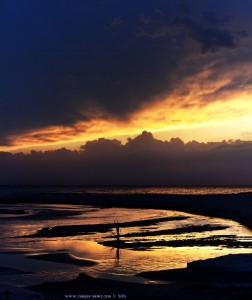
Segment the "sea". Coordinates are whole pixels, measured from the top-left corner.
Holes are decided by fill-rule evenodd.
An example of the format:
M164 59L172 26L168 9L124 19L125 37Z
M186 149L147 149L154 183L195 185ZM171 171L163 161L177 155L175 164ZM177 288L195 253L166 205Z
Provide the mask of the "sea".
M0 205L0 268L10 268L10 272L0 272L0 284L7 286L24 286L36 284L46 281L60 281L76 278L81 271L95 277L137 282L151 282L147 279L133 276L140 272L169 269L184 268L192 261L217 257L229 254L252 253L252 234L250 230L241 224L232 220L211 217L170 210L154 209L121 208L109 207L105 208L89 205L49 203L12 203L8 201ZM50 186L0 186L0 198L11 198L19 194L25 195L38 194L53 195L68 194L117 194L187 194L194 195L252 193L252 187L138 187L116 187ZM115 241L116 227L103 232L85 232L70 236L55 236L45 237L33 236L44 228L66 227L74 225L120 224L130 222L134 224L120 228L120 238L129 245L123 249L115 244L106 245L106 241ZM76 264L36 259L36 255L59 254L68 254ZM82 260L91 260L97 264L91 266L83 266L77 263ZM201 231L197 230L201 226L206 229ZM136 243L141 243L141 247L135 247ZM170 246L164 243L173 242ZM134 223L140 220L142 224Z
M11 186L5 185L7 186L0 186L0 195L13 194L20 194L31 193L36 194L41 193L64 194L79 194L145 194L161 194L194 195L233 194L246 193L252 193L252 186L57 186L53 185L39 186L21 186L17 185Z

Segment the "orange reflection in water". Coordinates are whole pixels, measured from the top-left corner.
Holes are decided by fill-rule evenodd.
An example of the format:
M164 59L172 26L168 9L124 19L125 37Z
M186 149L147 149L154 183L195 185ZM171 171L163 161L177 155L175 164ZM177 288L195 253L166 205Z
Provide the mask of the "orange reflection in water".
M229 254L252 253L252 249L238 248L206 247L166 247L152 248L148 251L140 251L107 247L103 246L91 241L69 240L56 240L52 241L47 241L43 242L44 246L48 249L56 251L62 250L67 251L78 258L85 259L91 259L95 260L99 263L92 267L82 269L90 275L104 277L110 274L125 276L129 275L133 275L139 272L180 268L185 268L190 262L202 259L202 260L221 256Z
M70 240L66 240L58 239L60 240L46 241L42 242L43 248L56 251L66 250L68 251L75 256L80 258L99 259L103 257L106 253L108 249L107 249L103 246L95 242L90 241Z
M1 247L7 249L23 249L24 245L33 254L63 251L72 255L77 259L90 259L95 260L99 263L92 267L80 267L81 270L95 276L104 276L108 274L130 275L145 271L180 268L185 267L187 263L195 260L212 258L228 254L241 253L248 253L252 254L252 248L247 248L209 247L151 247L148 251L138 248L136 250L122 249L118 247L105 247L95 242L115 239L110 232L97 232L90 234L67 237L40 238L28 237L24 239L23 234L29 235L33 233L38 229L45 227L66 226L77 224L101 224L112 223L117 220L124 222L154 219L158 218L182 216L187 216L187 219L172 221L155 222L148 225L123 227L120 235L136 233L141 235L131 237L121 237L121 239L130 242L137 240L141 241L146 240L154 243L163 239L167 241L179 239L190 239L216 237L221 239L232 234L236 240L247 241L252 241L252 233L240 224L234 221L189 214L175 211L161 210L116 208L96 209L77 205L71 206L69 205L65 208L72 211L83 211L82 215L51 219L28 219L10 218L9 223L1 222L1 230L4 234L2 238L2 243ZM194 225L200 226L205 225L215 225L228 226L228 228L221 230L197 232L197 231L185 234L161 234L156 232L163 230L181 228ZM48 210L55 213L64 210L64 206L50 205L30 205L26 206L33 212L44 212ZM143 235L147 232L154 232L153 236ZM15 239L11 238L15 235Z

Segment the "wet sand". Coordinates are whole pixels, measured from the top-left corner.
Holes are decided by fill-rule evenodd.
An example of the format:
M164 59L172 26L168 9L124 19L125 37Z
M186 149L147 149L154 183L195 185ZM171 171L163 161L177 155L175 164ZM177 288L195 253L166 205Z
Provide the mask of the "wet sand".
M196 233L214 231L219 230L223 230L227 228L228 228L228 226L208 225L197 226L191 225L193 226L188 226L180 228L170 229L164 230L160 230L141 232L137 232L125 234L120 234L121 239L122 238L129 237L144 237L149 236L168 235L173 235L189 233ZM107 238L114 238L113 234L112 236L108 236Z
M27 258L34 259L49 261L69 264L81 266L86 266L88 267L93 266L97 264L98 263L92 260L89 260L76 257L68 253L65 253L59 252L57 253L51 253L36 255L30 255L26 256Z
M17 269L6 267L4 267L0 266L0 275L6 275L21 274L29 274L33 272L29 272Z
M120 240L119 242L115 241L104 241L99 243L105 246L115 247L125 249L134 249L139 250L144 249L148 249L152 247L206 247L210 246L214 247L223 246L231 248L243 248L241 247L251 248L252 252L252 242L248 242L236 241L236 239L231 237L230 238L224 237L221 240L220 237L210 237L208 238L199 238L183 239L168 241L163 240L159 241L128 241L130 242Z
M114 207L137 208L168 209L213 217L217 217L231 219L243 224L252 230L252 193L202 195L183 195L161 194L97 194L75 193L64 193L51 195L50 193L24 194L20 193L20 194L1 195L0 203L42 203L69 204L88 205L102 207Z
M54 219L58 219L71 217L81 215L82 213L83 212L71 211L65 210L67 211L59 210L46 210L44 211L40 211L33 214L29 214L20 216L16 216L15 219L27 221L31 220L33 221L37 221ZM13 212L15 212L14 209Z
M20 291L4 289L1 296L9 295L9 299L40 299L55 300L66 299L68 295L73 295L77 298L86 299L95 299L99 298L108 299L164 299L187 300L211 300L215 299L226 300L248 300L252 299L252 255L241 254L239 255L229 255L207 260L193 262L188 264L187 268L171 270L165 270L139 273L135 275L153 280L153 284L145 284L125 282L107 279L95 278L83 273L80 274L73 280L54 282L45 282L40 284L27 287L27 289L36 293L32 294L26 293L24 289L20 298ZM158 284L154 282L163 280L163 284Z
M182 300L189 299L243 299L241 300L251 299L252 295L252 271L251 267L252 263L251 255L230 255L219 258L196 262L189 264L187 268L174 270L169 270L141 273L136 275L155 280L169 281L169 283L163 284L143 284L123 282L105 279L94 278L82 273L76 279L64 282L50 283L48 282L28 288L41 293L48 297L55 297L52 299L64 299L66 295L82 295L83 298L95 298L98 294L100 298L108 296L114 299L178 299ZM227 269L228 264L233 266L234 262L237 266L233 269L231 268ZM244 269L244 262L248 267Z
M192 283L193 282L206 282L220 284L234 283L239 284L251 284L252 288L252 255L248 254L238 254L234 255L230 255L222 256L215 258L204 260L195 261L187 264L187 268L168 270L154 271L146 272L142 272L135 275L137 276L157 280L171 281Z
M28 214L25 210L19 209L0 209L0 215L24 215Z
M152 284L145 284L129 283L97 278L93 278L84 274L80 274L76 279L65 282L50 283L46 282L30 288L43 294L49 299L66 299L65 295L73 294L87 296L86 298L90 298L94 295L116 295L116 299L122 298L133 299L168 299L178 299L182 300L187 299L242 299L252 299L252 271L235 272L227 271L212 267L198 268L189 264L187 269L156 271L138 274L154 280L167 280L171 283L162 285ZM81 194L49 195L45 194L11 197L1 199L1 203L20 203L24 202L39 203L65 203L89 205L100 207L154 208L181 211L194 214L231 219L239 222L246 226L252 231L252 193L244 193L235 195L161 195L153 194L107 195ZM41 231L37 232L37 236L62 236L90 232L96 231L104 232L112 229L116 225L112 224L98 224L98 227L84 227L95 225L66 226L58 226L51 229L46 228ZM192 240L193 245L197 246L203 243L214 245L214 236L209 239L197 239ZM170 241L177 243L169 246L176 246L185 245L185 241L181 240L179 241ZM232 243L232 237L230 237L227 242ZM241 256L236 255L237 259L241 259ZM210 264L216 265L211 260ZM156 220L157 223L163 220ZM221 261L217 263L221 266ZM139 245L134 245L139 248Z
M68 236L83 235L87 234L100 232L101 233L105 232L110 231L115 228L115 223L105 223L107 224L101 223L103 224L93 224L79 225L59 226L43 228L29 237L63 237ZM120 228L144 226L155 225L162 222L173 221L184 220L188 218L183 216L178 216L174 217L166 217L149 219L145 220L141 220L129 222L124 222L120 223Z

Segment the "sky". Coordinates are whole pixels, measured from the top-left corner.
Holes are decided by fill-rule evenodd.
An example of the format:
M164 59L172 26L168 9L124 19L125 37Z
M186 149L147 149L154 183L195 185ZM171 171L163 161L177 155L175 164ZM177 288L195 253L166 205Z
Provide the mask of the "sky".
M14 153L58 149L64 147L75 151L88 142L102 139L122 141L122 145L127 143L127 137L136 138L145 130L153 133L156 139L163 141L178 137L186 143L195 140L202 143L219 142L230 139L248 141L252 140L252 20L251 16L252 0L68 0L0 0L0 32L1 36L0 61L0 150Z

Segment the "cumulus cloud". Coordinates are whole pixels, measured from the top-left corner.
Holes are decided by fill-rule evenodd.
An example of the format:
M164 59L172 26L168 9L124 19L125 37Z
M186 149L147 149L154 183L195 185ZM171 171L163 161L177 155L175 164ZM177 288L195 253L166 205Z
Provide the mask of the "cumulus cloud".
M252 159L252 142L238 140L206 143L200 143L196 141L185 143L180 138L174 138L169 141L156 140L151 133L145 131L140 135L131 139L123 146L119 140L100 139L88 142L77 151L68 150L64 148L52 151L33 151L29 154L19 153L15 154L0 152L0 184L53 184L114 185L219 185L251 185Z

